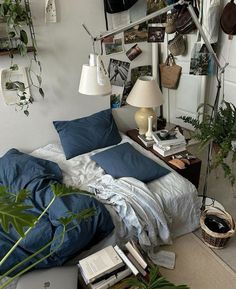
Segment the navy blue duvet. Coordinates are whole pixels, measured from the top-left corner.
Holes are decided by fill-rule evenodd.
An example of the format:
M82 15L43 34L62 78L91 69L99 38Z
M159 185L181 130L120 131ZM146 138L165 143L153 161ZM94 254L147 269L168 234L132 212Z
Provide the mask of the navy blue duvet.
M66 261L73 256L95 241L102 239L112 231L114 227L110 216L104 205L91 197L76 194L60 198L57 198L46 214L36 226L20 244L14 252L0 268L0 275L5 272L50 241L61 232L62 226L57 219L65 215L69 211L77 213L84 209L92 207L96 208L96 214L92 217L79 223L77 227L66 234L63 243L56 253L37 265L36 268L42 268L62 265ZM62 174L58 165L53 162L33 157L29 155L22 153L15 149L10 149L0 160L0 185L6 186L10 192L17 194L20 189L26 189L30 192L31 198L26 202L33 206L32 212L39 215L52 198L51 184L57 182L62 183ZM9 233L5 233L0 226L0 257L1 259L14 244L19 237L18 233L12 227ZM33 261L48 253L57 245L53 244Z

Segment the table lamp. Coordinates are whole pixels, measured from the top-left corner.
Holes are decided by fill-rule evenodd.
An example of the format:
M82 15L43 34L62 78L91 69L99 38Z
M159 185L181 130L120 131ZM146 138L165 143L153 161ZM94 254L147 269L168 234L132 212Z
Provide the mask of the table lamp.
M144 77L139 77L130 93L127 98L127 103L131 105L137 107L141 107L135 114L135 120L139 130L139 134L141 135L146 133L148 129L148 117L153 115L153 123L156 123L157 119L157 113L153 109L153 107L157 107L163 104L164 100L162 93L155 79L147 76L142 76Z

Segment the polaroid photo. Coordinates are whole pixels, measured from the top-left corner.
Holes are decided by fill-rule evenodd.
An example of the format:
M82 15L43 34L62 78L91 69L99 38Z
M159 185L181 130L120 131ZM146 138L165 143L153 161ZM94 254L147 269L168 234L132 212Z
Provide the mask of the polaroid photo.
M108 70L109 75L111 84L117 86L124 86L125 83L127 79L129 70L130 64L129 62L125 62L120 60L114 59L111 58L110 61L109 65Z
M165 32L165 28L163 27L149 26L148 29L148 37L147 41L152 43L156 42L160 43L164 42Z
M136 44L130 48L126 53L126 54L130 61L134 60L136 57L142 53L142 51L139 47L138 44Z

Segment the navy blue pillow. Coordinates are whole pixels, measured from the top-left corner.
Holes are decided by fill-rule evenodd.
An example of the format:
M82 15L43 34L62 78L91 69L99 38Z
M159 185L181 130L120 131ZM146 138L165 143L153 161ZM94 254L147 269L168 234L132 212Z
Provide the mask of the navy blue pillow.
M149 158L145 156L132 147L129 143L124 143L114 147L98 153L90 157L95 162L104 169L106 173L111 175L115 178L128 177L133 177L139 180L144 182L148 182L161 177L169 173L170 171Z
M113 118L111 109L107 109L89 116L69 121L54 121L53 123L59 135L60 139L66 158L69 159L79 155L85 153L89 152L95 149L102 148L113 145L117 144L121 141L121 137L118 130L115 122Z

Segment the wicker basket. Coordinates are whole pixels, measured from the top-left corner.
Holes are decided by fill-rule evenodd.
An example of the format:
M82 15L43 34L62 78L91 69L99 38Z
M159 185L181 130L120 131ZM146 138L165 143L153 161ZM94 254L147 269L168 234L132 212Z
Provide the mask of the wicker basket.
M202 236L204 240L204 241L208 246L212 248L219 249L223 248L227 243L230 238L234 235L235 231L235 223L231 215L227 213L227 212L216 207L207 207L209 208L205 209L201 216L200 221L200 223L202 231ZM217 233L212 231L207 227L205 223L205 219L207 215L214 215L222 219L228 224L230 229L228 232L224 233Z

